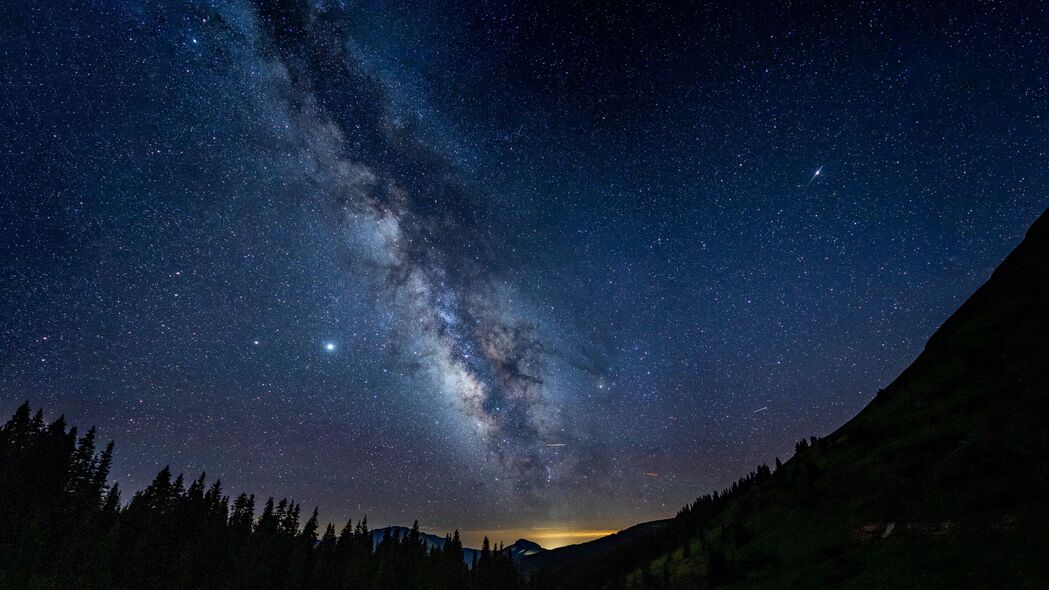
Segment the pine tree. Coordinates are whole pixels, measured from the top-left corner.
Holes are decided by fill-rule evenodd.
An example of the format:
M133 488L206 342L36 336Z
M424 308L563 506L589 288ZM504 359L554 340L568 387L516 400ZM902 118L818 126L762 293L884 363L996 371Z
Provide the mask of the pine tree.
M337 536L334 524L327 524L318 542L320 522L316 508L300 529L300 505L286 499L268 498L256 521L254 496L240 493L231 503L219 480L209 483L203 473L186 485L186 478L164 466L144 489L134 494L125 509L121 507L119 485L107 483L113 455L112 442L98 453L96 430L90 429L80 436L60 418L46 425L42 414L23 404L0 430L0 492L20 503L0 503L0 586L20 588L154 588L160 590L288 590L306 588L325 590L469 590L517 590L521 582L505 545L495 546L486 538L472 574L466 565L459 530L446 537L443 548L429 551L417 520L405 535L393 529L375 549L366 518L355 524L348 520Z

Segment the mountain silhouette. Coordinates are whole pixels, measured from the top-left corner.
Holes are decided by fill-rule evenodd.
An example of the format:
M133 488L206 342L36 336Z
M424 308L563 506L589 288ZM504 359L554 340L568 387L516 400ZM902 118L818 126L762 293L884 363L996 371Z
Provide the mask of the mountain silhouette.
M1023 241L986 281L929 339L921 355L854 418L828 436L799 442L794 457L774 469L763 465L725 491L700 498L673 519L640 525L609 538L543 552L522 561L537 587L560 588L624 587L693 588L808 588L827 587L878 588L1049 587L1049 456L1049 215L1047 211L1032 225Z
M539 544L525 539L519 539L512 544L505 546L504 550L516 561L545 551ZM390 526L379 529L371 530L373 545L377 547L386 535L394 535L403 538L410 534L412 528L401 526ZM423 532L420 535L428 550L444 548L446 541L445 537ZM463 547L463 560L470 567L480 556L480 549Z

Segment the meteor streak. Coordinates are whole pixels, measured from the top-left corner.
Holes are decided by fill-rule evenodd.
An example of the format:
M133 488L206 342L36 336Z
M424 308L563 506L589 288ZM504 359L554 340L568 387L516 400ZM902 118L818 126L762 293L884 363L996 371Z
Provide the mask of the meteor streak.
M806 188L820 175L823 167L823 165L821 165L814 173L810 180L806 185Z

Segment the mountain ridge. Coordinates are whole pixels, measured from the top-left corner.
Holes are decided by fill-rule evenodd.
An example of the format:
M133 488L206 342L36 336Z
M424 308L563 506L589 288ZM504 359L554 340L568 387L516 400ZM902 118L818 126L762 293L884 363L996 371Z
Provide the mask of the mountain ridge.
M839 586L856 587L967 587L976 583L1035 588L1049 585L1049 568L1029 556L1049 547L1046 537L1049 440L1044 423L1049 410L1049 211L1033 223L1020 243L973 294L931 335L919 356L856 415L826 437L799 442L796 455L774 471L764 465L721 495L707 495L681 512L664 531L610 550L587 544L574 549L579 558L556 563L557 549L525 562L525 570L543 579L539 586L552 588L633 587L654 583L665 588L726 587L750 588Z
M521 538L503 548L516 562L525 557L548 551L536 542ZM386 535L395 534L399 537L404 538L413 531L411 527L393 525L371 530L373 547L377 547ZM434 534L420 531L420 536L425 543L427 550L440 549L444 547L447 538ZM467 547L463 547L463 560L469 567L480 557L481 549Z

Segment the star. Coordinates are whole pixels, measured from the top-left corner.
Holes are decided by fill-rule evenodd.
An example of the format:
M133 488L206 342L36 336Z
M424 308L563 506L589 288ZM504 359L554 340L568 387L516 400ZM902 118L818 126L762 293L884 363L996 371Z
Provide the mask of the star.
M994 52L954 51L937 56L944 82L908 91L918 73L890 47L868 41L906 35L933 42L944 34L935 10L857 18L827 2L832 31L819 19L769 17L756 68L746 9L724 1L724 43L709 44L703 11L675 11L675 21L611 9L594 30L584 9L537 14L429 3L423 9L404 8L403 34L353 39L354 27L382 21L382 13L293 2L279 12L237 2L209 2L206 12L163 10L140 27L38 1L40 22L62 21L10 42L50 60L7 60L12 79L33 79L4 93L5 113L47 125L5 125L5 142L62 149L5 151L0 160L5 215L0 215L0 305L19 312L0 315L4 362L0 401L87 379L106 396L72 396L61 404L66 413L163 425L165 437L138 426L111 433L137 482L156 464L185 460L236 482L231 492L308 495L327 519L382 513L392 525L421 520L478 530L553 513L615 528L661 512L662 501L696 498L739 467L718 445L746 432L748 452L768 459L800 438L841 423L886 383L885 366L907 366L926 335L1003 255L1044 204L1044 193L1011 182L1003 195L988 173L1026 182L1041 173L1037 160L1014 155L1049 151L1049 136L1016 121L1049 105L1024 43L1001 43ZM993 25L1036 43L1049 38L1049 28L1002 2ZM92 111L99 92L130 85L173 89L179 100L117 100ZM211 448L209 420L181 420L189 402L194 416L215 411L228 425L229 453ZM493 475L505 482L485 503L471 503L462 482L490 482ZM497 27L469 43L442 31L476 21ZM808 376L849 373L847 392L810 387ZM683 449L672 465L642 464L638 450ZM148 402L137 402L141 366L171 378L150 380ZM933 124L951 117L969 122L964 142ZM169 208L142 207L153 193L183 195ZM524 67L525 74L488 84L484 73ZM950 39L960 45L992 32L982 25ZM547 31L540 48L517 27ZM72 192L59 170L82 171ZM291 451L259 458L255 444ZM107 130L104 138L77 131L81 123ZM95 39L84 47L62 44L69 35ZM644 66L653 54L681 68ZM308 420L308 428L272 429L269 425ZM645 483L665 483L664 496L649 496ZM619 21L631 32L630 49L620 45ZM982 22L982 11L965 9L958 18ZM254 23L229 35L227 19ZM342 469L347 451L356 455L358 469ZM704 77L689 75L701 55ZM835 343L824 355L809 342ZM335 65L327 47L343 48ZM375 444L390 432L398 444ZM661 478L631 477L650 469Z

